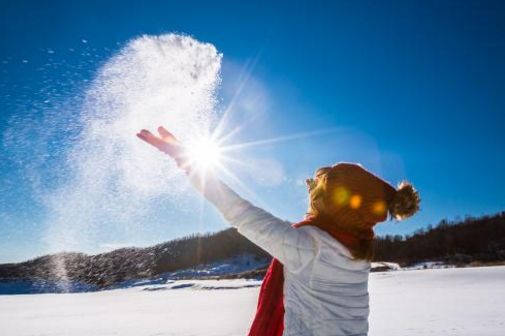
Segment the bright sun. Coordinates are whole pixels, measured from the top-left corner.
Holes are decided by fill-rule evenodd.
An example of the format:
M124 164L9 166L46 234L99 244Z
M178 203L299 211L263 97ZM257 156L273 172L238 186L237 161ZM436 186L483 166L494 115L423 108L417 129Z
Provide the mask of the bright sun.
M199 169L206 170L210 170L214 168L220 164L222 151L218 143L214 140L210 138L201 138L191 143L190 143L187 149L189 159L192 165L193 165Z

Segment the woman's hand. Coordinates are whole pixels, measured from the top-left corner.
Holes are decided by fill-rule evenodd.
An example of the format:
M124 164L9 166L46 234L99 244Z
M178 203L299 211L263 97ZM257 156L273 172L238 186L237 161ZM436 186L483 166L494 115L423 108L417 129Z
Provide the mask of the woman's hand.
M137 133L137 137L138 137L149 144L155 147L159 150L167 154L175 160L178 166L184 169L188 169L186 162L187 160L184 159L184 148L175 136L164 128L161 125L158 129L159 136L157 136L148 131L144 129Z

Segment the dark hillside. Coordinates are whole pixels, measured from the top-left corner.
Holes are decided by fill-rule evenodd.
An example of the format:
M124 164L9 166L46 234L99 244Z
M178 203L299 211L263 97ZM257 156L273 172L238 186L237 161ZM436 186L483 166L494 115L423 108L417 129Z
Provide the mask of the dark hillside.
M154 277L161 274L221 260L243 254L248 254L261 258L269 258L268 254L242 236L235 229L231 228L216 233L200 235L192 235L147 248L123 248L110 252L90 256L82 253L69 253L65 252L41 257L21 263L0 265L0 281L7 282L15 280L22 280L36 283L62 280L71 281L102 288L128 280ZM390 235L376 238L375 260L396 262L405 267L418 262L438 260L458 265L464 265L480 263L497 263L505 261L505 212L494 215L451 222L443 220L437 227L420 230L409 236ZM252 271L243 274L254 274L256 278L260 273Z
M385 260L398 262L403 265L407 265L426 260L439 260L456 264L466 264L474 262L488 263L505 261L505 211L492 216L485 216L478 218L469 217L461 221L450 222L446 220L441 221L438 226L420 230L411 235L405 236L388 236L377 238L375 260Z

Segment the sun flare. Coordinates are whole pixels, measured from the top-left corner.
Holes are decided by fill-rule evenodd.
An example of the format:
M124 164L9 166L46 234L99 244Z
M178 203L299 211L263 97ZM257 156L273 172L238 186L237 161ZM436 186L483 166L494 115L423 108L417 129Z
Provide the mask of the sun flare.
M187 153L190 163L199 169L204 170L211 170L221 164L222 156L222 149L216 141L210 137L203 137L189 144L187 149Z

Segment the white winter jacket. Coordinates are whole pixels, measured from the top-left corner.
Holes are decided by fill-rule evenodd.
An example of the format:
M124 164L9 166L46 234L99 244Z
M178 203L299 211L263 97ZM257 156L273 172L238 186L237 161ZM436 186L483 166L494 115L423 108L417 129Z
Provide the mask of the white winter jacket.
M324 231L314 226L304 226L294 229L289 222L280 219L244 200L218 179L208 177L204 187L196 176L191 181L220 211L229 223L237 228L238 232L265 250L284 265L284 336L316 336L367 335L369 310L368 279L370 263L366 261L353 259L348 249Z

